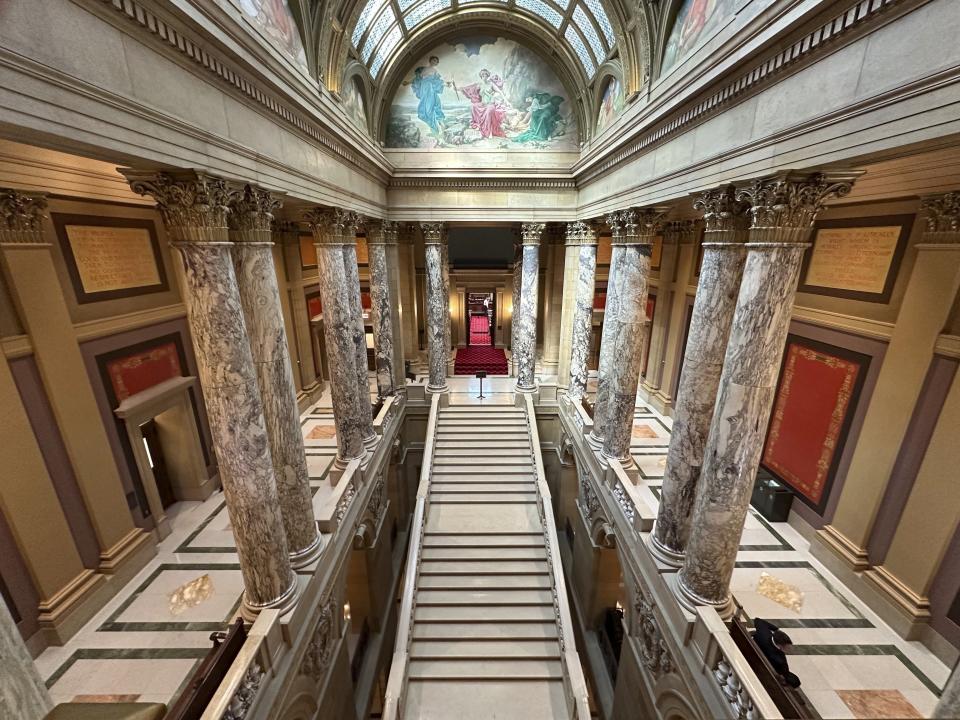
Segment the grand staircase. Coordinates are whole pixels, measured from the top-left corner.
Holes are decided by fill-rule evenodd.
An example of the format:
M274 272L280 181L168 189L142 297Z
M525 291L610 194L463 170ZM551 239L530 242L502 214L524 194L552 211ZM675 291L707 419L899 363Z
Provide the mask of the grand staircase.
M549 497L543 477L535 426L529 425L527 406L441 406L435 397L425 455L431 459L422 476L405 591L384 717L430 720L548 720L589 717L583 678L572 637Z

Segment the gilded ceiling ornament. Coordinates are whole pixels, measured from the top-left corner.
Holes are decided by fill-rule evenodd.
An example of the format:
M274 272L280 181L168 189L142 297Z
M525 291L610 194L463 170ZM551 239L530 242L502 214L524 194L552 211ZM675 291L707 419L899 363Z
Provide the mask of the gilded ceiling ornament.
M10 189L0 189L0 243L43 243L42 222L46 217L47 202L45 197L39 194L23 193Z

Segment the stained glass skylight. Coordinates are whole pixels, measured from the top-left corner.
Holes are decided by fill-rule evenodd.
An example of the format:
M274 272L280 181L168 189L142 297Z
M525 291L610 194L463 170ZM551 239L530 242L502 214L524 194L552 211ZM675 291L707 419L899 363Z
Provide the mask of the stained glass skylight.
M402 37L402 33L399 25L395 25L385 37L382 43L379 47L373 63L371 66L371 75L376 78L385 62L399 43Z
M581 62L588 77L592 78L595 73L596 67L595 63L590 53L582 39L572 25L568 25L565 32L564 37L574 50Z
M426 0L416 6L408 13L404 16L404 22L408 30L413 28L425 19L450 6L450 0Z
M352 44L357 48L364 33L372 20L379 10L389 0L370 0L360 14L352 35Z
M541 0L516 0L516 5L535 14L549 22L555 28L559 29L563 19L561 13L551 5Z
M364 62L368 62L376 47L380 42L389 28L397 21L392 7L387 6L383 12L378 16L371 29L366 39L362 53Z
M615 35L609 19L600 1L601 0L583 0L593 16L596 20L606 40L607 47L612 48L615 43Z
M577 5L574 10L573 16L573 20L580 32L586 39L590 47L597 62L601 62L605 59L606 51L594 26L581 6Z

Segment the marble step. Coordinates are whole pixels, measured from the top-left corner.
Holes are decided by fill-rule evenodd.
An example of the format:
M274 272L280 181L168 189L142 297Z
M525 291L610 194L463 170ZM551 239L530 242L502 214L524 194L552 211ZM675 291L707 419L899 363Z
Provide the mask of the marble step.
M492 548L503 547L538 547L543 546L543 533L534 532L521 534L493 533L425 533L422 547L488 547Z
M436 606L427 606L417 605L414 614L414 623L429 622L462 622L489 623L512 622L542 622L548 620L555 621L555 611L552 603L541 605L518 606L476 605Z
M485 660L472 658L455 660L421 660L412 658L408 665L408 677L420 679L441 679L462 680L472 678L495 678L528 679L532 678L548 680L562 679L562 665L559 658L550 660L536 659L509 659Z
M469 639L423 640L413 639L410 648L411 658L422 659L438 659L497 658L558 659L561 655L558 640L505 638L500 640L473 640Z
M529 497L510 495L493 495L459 494L441 495L430 498L430 503L435 505L454 504L536 504L536 496L533 492Z
M536 531L542 533L543 531L536 504L520 504L499 506L491 505L440 505L428 507L425 528L425 532L495 532L512 533Z
M424 678L411 678L404 692L403 717L421 720L503 720L552 720L570 716L562 680L498 679L469 680L463 679L444 680Z
M437 424L439 428L468 427L474 429L481 427L489 429L508 429L516 431L527 428L527 423L525 419L497 418L462 418L440 417Z
M486 450L521 449L527 452L530 452L530 444L528 439L516 440L478 440L465 435L463 439L449 439L445 438L436 440L435 445L435 450L446 449L464 449L482 451Z
M440 409L440 414L463 414L467 415L488 414L495 414L503 416L515 416L526 417L525 410L511 405L465 405L450 405Z
M479 624L450 622L438 623L424 623L412 626L412 639L496 640L501 639L558 639L558 632L555 619L551 617L550 621L512 623L508 622Z
M416 602L418 607L455 607L468 606L499 607L508 606L515 607L552 605L552 590L482 589L438 590L418 588Z
M498 574L472 576L458 575L419 575L417 581L418 591L427 590L459 590L464 589L471 590L475 589L484 590L491 589L514 590L550 590L552 581L548 574L536 575L508 575Z
M531 458L531 450L529 446L523 447L505 447L494 444L485 447L467 446L452 447L446 444L440 444L435 448L434 457L460 457L465 456L489 458L496 457L522 457Z
M439 548L432 546L422 546L421 551L421 559L426 560L433 560L456 561L469 559L480 560L546 560L546 554L545 545L538 547L467 547Z
M493 432L484 427L470 428L443 428L437 427L436 441L463 441L463 440L492 442L521 441L529 442L529 434L525 431Z
M442 463L439 465L433 464L431 471L431 478L442 477L450 475L485 477L487 480L501 478L507 478L514 479L530 477L533 473L533 467L529 462L526 466L516 465L488 465L480 463L468 464L452 464Z
M491 456L463 453L458 453L457 455L451 456L434 456L433 463L434 467L457 465L468 463L476 464L481 463L487 466L524 466L529 467L534 463L528 452L525 456Z
M545 560L505 560L501 559L487 560L464 560L454 562L442 560L422 560L419 571L423 575L438 574L466 575L473 574L531 574L548 573L549 569Z
M439 479L435 476L431 476L430 491L451 492L536 492L536 484L532 477L518 479L513 477L502 479L492 476L480 476L482 480L467 480L461 479L457 476L443 477Z

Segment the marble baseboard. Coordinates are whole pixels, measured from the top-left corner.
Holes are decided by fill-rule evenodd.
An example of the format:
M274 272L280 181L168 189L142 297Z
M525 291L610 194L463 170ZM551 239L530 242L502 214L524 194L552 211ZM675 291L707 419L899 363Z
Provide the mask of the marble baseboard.
M833 525L827 525L817 532L817 541L811 544L811 551L818 559L823 560L817 555L819 547L829 550L832 555L854 572L861 572L871 566L866 551L841 533Z

